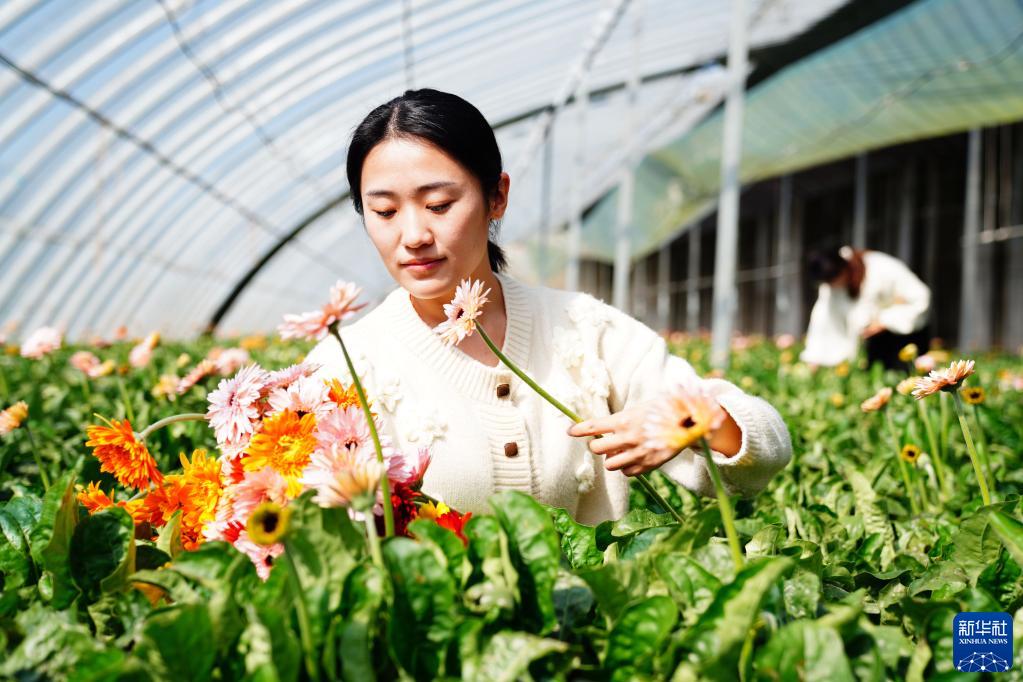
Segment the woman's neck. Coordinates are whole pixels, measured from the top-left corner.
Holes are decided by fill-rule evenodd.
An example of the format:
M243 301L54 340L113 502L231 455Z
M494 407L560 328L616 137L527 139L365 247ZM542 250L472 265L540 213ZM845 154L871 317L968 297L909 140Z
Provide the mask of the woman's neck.
M468 279L483 281L483 291L490 290L484 309L485 313L481 320L485 321L487 317L505 319L505 304L503 292L499 279L489 266L489 263L485 261L482 266L470 275ZM451 302L455 294L455 288L441 297L428 299L410 296L413 308L424 322L431 327L435 327L446 319L444 305Z

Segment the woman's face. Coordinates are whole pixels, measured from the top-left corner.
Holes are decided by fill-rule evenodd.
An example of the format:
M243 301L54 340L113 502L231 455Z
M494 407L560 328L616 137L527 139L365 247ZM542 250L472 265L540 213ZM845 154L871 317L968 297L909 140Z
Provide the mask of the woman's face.
M437 146L418 138L388 138L373 148L365 159L361 175L364 216L367 231L392 277L417 299L434 299L448 297L461 280L469 277L489 279L490 268L487 253L489 220L502 218L507 204L508 176L503 173L496 197L488 203L477 178Z

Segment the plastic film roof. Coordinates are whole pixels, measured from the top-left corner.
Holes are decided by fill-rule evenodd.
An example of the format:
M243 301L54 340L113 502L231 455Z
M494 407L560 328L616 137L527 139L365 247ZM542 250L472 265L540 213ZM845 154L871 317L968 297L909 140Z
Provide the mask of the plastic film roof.
M224 332L273 329L284 312L316 308L335 278L354 279L375 299L393 286L347 201L323 213L347 193L343 165L349 134L366 112L412 85L436 87L466 96L496 125L507 168L519 167L504 228L504 242L528 241L540 219L540 154L526 154L539 114L566 88L602 25L612 27L594 60L588 86L605 91L591 105L585 140L586 158L595 175L586 178L582 198L590 203L611 187L621 161L609 153L623 140L627 97L621 88L631 70L634 10L641 13L639 121L660 118L659 125L645 126L636 144L645 152L678 135L714 105L721 89L720 68L697 68L726 53L730 3L698 0L597 1L593 0L272 1L72 0L8 0L0 5L0 329L22 335L43 324L58 325L71 336L109 332L122 323L135 335L155 329L176 337L199 332L244 275L299 224L324 212L262 268L221 324ZM776 43L797 34L838 6L840 0L762 0L751 2L751 48ZM552 197L564 197L577 144L571 107L554 120Z
M922 0L783 70L746 93L741 179L746 183L834 160L865 150L1023 118L1023 4L1014 0ZM633 224L644 226L632 240L634 255L647 254L696 219L715 207L720 178L720 158L723 117L721 111L650 155L639 165ZM584 247L590 258L613 260L617 192L612 190L584 223Z

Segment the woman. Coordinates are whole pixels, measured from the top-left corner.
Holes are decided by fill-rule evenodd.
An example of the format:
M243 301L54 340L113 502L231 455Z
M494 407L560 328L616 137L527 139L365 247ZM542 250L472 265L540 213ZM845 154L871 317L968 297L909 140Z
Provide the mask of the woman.
M498 490L523 490L546 504L567 509L578 521L594 524L627 512L628 477L658 468L689 488L709 495L714 493L704 460L691 450L675 455L643 445L644 403L659 395L673 381L696 380L692 367L683 360L669 355L663 340L640 322L584 294L529 287L503 274L506 258L492 238L507 207L510 183L492 130L478 109L457 96L427 89L411 91L373 110L355 130L346 163L354 206L387 269L400 286L375 309L341 331L386 432L403 451L429 447L433 456L422 489L461 512L485 512L488 497ZM721 380L707 380L706 387L730 415L711 442L727 486L736 493L755 494L790 459L788 430L773 407ZM500 363L477 334L454 346L445 345L432 329L446 319L443 308L464 279L481 280L491 293L480 320L491 337L511 360L587 420L574 426ZM320 376L350 380L338 342L329 336L306 359L321 366Z
M831 366L856 359L861 338L865 341L868 363L881 362L889 369L905 369L905 363L899 359L899 351L911 342L926 350L928 342L924 329L929 315L931 291L901 260L880 252L867 250L855 250L847 246L837 250L811 254L808 266L809 277L820 283L818 297L811 313L805 348L800 358L809 364Z

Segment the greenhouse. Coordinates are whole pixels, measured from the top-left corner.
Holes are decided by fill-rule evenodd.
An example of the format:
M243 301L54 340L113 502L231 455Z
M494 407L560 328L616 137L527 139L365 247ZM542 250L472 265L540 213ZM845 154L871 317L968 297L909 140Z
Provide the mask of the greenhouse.
M429 680L1023 680L1023 3L1003 0L4 0L0 15L0 678L20 680Z

